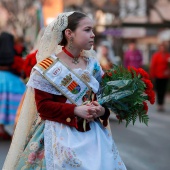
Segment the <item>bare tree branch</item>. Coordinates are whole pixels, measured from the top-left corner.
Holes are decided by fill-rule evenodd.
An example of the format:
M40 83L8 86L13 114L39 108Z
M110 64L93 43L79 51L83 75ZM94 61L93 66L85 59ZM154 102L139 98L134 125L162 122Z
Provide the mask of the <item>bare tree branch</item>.
M34 6L34 2L35 4L36 0L4 0L0 0L1 5L5 8L9 15L8 23L10 23L15 29L17 26L20 27L23 32L24 33L26 29L32 26L33 22L35 22L36 18L35 10L31 10ZM35 12L32 12L33 11Z

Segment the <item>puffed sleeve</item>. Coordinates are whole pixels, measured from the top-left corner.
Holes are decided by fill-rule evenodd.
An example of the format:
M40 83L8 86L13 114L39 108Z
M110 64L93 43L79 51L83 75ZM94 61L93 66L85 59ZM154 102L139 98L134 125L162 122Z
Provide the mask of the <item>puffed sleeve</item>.
M75 117L74 113L74 109L76 106L77 105L66 103L65 104L66 98L63 96L59 96L45 92L41 91L42 90L35 89L35 98L37 109L41 118L44 120L48 120L62 123L73 127L78 128L76 115Z

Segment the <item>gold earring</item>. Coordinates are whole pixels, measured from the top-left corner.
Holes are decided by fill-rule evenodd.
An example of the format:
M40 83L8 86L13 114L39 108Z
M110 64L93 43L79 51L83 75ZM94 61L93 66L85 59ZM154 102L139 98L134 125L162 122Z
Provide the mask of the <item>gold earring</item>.
M73 48L73 38L71 36L68 46L68 47L71 51Z

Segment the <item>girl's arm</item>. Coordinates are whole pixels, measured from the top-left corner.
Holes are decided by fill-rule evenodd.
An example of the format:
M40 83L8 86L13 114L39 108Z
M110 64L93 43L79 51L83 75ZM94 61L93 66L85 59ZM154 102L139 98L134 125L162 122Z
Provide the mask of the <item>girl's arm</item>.
M74 110L76 106L77 105L65 103L66 99L64 96L59 96L55 95L35 89L35 98L37 109L41 118L44 120L56 121L57 122L63 123L70 126L77 128L77 119L74 113Z
M87 106L85 105L81 106L77 106L73 104L65 103L67 99L63 96L59 96L45 92L35 89L35 98L37 109L39 113L41 118L45 120L49 120L62 123L73 127L78 128L77 120L77 116L88 120L91 121L93 120L93 116L95 113L96 112L93 106Z
M108 124L108 119L110 115L110 110L106 107L104 105L100 105L97 101L92 101L91 104L95 106L96 106L96 112L98 116L102 121L103 119L103 125L106 127Z

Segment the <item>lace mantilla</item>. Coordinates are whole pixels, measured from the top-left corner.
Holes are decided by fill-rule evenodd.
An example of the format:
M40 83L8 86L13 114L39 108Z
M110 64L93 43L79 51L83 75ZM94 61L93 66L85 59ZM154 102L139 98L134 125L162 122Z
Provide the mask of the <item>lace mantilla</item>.
M37 56L36 55L37 62L40 62L48 56L55 52L56 50L56 48L61 41L63 37L62 35L62 31L67 28L68 24L68 16L69 16L75 12L67 12L59 14L57 18L48 25L45 30L44 34L41 39L40 46L39 45Z

